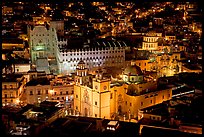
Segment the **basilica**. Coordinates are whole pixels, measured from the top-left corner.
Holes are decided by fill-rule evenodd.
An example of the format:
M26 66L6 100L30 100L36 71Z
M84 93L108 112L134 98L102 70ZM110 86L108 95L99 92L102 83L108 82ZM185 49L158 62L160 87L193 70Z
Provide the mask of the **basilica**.
M171 99L172 95L172 89L170 88L162 89L158 89L157 84L157 76L150 74L146 75L141 71L140 67L133 62L131 62L131 65L127 67L120 71L112 69L112 72L122 72L117 75L112 74L105 69L102 68L97 70L94 74L89 74L88 70L85 64L82 60L78 63L76 71L75 80L76 84L74 86L74 108L80 116L84 116L102 118L107 118L111 119L116 117L114 116L122 116L127 119L138 118L138 110L144 108L155 105L164 101Z

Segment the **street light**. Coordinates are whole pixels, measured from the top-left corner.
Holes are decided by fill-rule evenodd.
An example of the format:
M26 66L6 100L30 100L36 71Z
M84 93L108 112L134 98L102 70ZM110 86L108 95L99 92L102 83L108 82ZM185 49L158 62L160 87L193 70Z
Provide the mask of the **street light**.
M20 101L18 97L16 100L16 105L19 105Z
M52 96L54 94L54 90L49 90L49 92Z

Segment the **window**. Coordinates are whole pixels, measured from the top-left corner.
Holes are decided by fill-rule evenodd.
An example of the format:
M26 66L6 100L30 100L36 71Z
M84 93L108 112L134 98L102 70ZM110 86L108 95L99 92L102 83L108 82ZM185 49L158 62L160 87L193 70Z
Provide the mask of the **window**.
M78 110L78 106L76 106L76 110Z
M95 114L95 117L97 117L97 114Z
M46 94L48 94L48 90L46 90Z
M38 95L40 95L40 91L38 91Z
M170 94L168 94L168 97L170 97Z
M152 100L150 100L151 105L152 104Z
M13 89L13 85L10 85L10 89Z
M76 98L78 98L78 95L76 95Z
M130 106L132 106L132 103L130 103Z
M68 95L68 91L66 91L66 95Z
M62 91L61 90L60 95L62 95Z
M127 101L125 103L127 106Z
M72 94L74 94L74 91L72 89Z
M164 99L164 95L163 94L162 99Z
M5 94L5 98L7 98L7 94Z
M108 89L107 88L107 86L104 86L104 90Z
M112 99L113 93L110 94L110 99Z
M62 100L64 100L64 97L62 97Z
M132 81L134 81L134 78L132 78Z
M141 102L141 106L143 106L143 102Z
M7 85L4 85L4 89L7 89Z
M54 92L54 95L56 95L56 92Z
M97 101L95 101L95 105L97 105Z
M142 63L139 63L139 67L141 64Z
M33 95L33 91L30 91L30 95Z
M59 100L59 97L57 97L57 100Z

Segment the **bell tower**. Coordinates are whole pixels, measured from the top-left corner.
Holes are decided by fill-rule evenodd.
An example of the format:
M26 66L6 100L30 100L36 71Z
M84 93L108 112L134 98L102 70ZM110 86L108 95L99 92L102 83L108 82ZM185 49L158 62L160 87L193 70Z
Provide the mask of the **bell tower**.
M111 82L110 78L105 77L103 71L100 69L99 68L96 72L95 78L93 80L93 97L95 101L95 104L93 104L98 106L94 107L93 108L93 112L97 112L97 117L104 118L104 117L109 118L110 116L110 82Z
M100 69L99 68L96 72L95 79L93 79L93 89L98 91L99 93L103 92L111 90L110 89L110 78L105 77L103 71Z
M87 74L88 70L85 66L85 64L83 60L80 60L78 64L77 65L76 71L75 82L77 85L87 85Z

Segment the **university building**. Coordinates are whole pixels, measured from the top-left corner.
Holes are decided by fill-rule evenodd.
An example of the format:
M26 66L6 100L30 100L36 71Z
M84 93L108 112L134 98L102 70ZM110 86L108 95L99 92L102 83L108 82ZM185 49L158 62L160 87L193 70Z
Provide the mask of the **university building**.
M48 74L52 73L57 74L68 74L76 72L76 68L77 64L80 60L80 59L84 60L89 69L97 68L98 67L123 66L125 59L125 49L129 47L124 41L110 40L100 39L92 41L89 40L85 41L79 45L70 44L71 39L62 38L58 38L57 35L56 28L58 31L62 29L56 27L57 23L52 22L52 24L55 24L50 27L46 27L45 25L37 25L33 27L35 28L28 27L28 33L30 50L31 58L32 65L35 66L38 71L44 71Z
M31 59L32 64L36 67L38 71L44 71L48 74L51 73L58 74L59 72L59 68L60 64L59 59L60 59L59 54L59 48L55 45L57 45L57 36L56 29L52 27L47 27L44 25L37 25L33 27L31 26L28 27L28 32L29 44Z
M71 45L67 44L69 40L62 39L64 40L58 41L58 45L60 49L60 55L62 64L61 65L61 70L62 74L67 74L76 72L77 65L80 60L84 61L89 70L100 67L111 67L116 66L121 67L124 65L125 61L125 51L128 47L124 41L111 40L107 40L101 39L93 41L88 40L83 43L79 48L73 47L73 45Z

